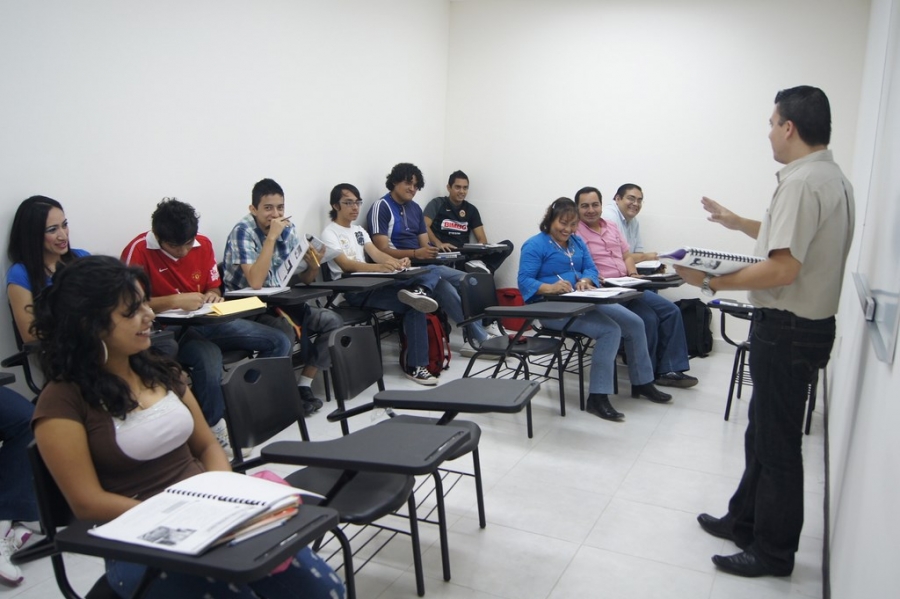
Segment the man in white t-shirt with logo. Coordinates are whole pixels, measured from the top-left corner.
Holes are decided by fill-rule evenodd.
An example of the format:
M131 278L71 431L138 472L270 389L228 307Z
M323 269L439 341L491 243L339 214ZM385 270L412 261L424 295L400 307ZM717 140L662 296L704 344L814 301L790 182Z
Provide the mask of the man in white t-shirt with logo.
M411 279L398 280L393 285L366 292L344 294L345 298L350 305L372 307L388 310L402 316L404 330L408 344L406 370L404 374L411 380L422 385L435 385L438 379L430 374L426 367L428 363L428 340L425 313L437 311L438 303L427 294L438 284L441 277L431 269L423 269L423 273ZM373 244L369 235L364 228L352 223L358 216L362 202L357 188L349 183L340 183L332 189L329 200L331 207L329 215L332 221L322 232L322 240L331 247L340 249L342 253L326 264L333 275L356 272L393 272L410 266L409 258L395 258L381 251ZM367 254L375 263L365 262Z

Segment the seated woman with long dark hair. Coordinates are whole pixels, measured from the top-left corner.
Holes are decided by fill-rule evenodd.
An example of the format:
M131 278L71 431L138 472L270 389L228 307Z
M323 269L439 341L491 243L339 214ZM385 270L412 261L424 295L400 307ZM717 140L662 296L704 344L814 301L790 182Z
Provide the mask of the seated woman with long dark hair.
M570 198L559 198L548 207L540 225L540 233L528 239L522 246L518 277L518 286L526 302L539 301L542 296L595 288L599 282L599 275L585 243L575 233L579 220L576 204ZM589 394L585 410L601 418L614 421L621 420L624 416L612 407L608 396L614 391L615 360L620 338L624 337L633 397L643 396L656 402L664 402L671 399L671 395L659 391L654 385L654 372L649 355L642 321L638 318L618 320L610 316L609 312L623 310L620 306L598 304L589 312L578 317L569 330L587 335L595 340L590 371ZM544 319L540 322L549 329L560 330L568 319Z
M198 404L183 381L181 369L171 358L148 351L153 313L147 302L148 279L142 270L125 266L116 258L99 256L83 258L59 270L37 301L33 331L41 343L43 370L48 381L39 399L32 424L42 457L78 519L110 520L174 483L207 470L231 470L224 452L206 424ZM330 567L307 548L302 549L286 570L241 587L172 571L154 581L147 596L168 599L180 597L264 597L268 598L343 597L343 587ZM106 560L108 582L123 596L130 596L146 569L141 565Z
M70 247L68 222L61 204L52 198L41 196L32 196L21 202L13 219L8 246L8 255L11 265L7 273L7 294L17 330L23 341L30 341L34 339L29 329L33 318L31 307L33 300L48 284L58 265L70 263L77 258L88 255L87 251Z

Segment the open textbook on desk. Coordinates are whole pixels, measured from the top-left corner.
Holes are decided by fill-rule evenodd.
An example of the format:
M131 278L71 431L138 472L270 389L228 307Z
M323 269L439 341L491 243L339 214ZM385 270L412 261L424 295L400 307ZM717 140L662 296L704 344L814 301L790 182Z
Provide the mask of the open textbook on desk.
M666 253L659 254L659 259L665 263L697 269L712 275L721 275L735 272L755 263L762 262L764 258L753 256L686 246Z
M89 533L103 538L186 554L197 555L218 542L233 538L242 539L241 533L251 528L256 532L263 532L294 515L300 502L300 493L311 494L300 489L270 481L231 472L210 471L184 480L130 509L115 519L103 525L90 529Z

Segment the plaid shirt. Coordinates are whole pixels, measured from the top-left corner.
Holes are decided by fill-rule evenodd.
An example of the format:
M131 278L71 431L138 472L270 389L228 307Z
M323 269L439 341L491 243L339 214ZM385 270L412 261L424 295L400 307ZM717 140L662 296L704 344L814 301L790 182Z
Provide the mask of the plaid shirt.
M252 214L248 214L233 228L226 242L224 257L224 275L223 282L226 290L233 290L245 288L250 286L241 265L255 263L261 251L267 234L258 227ZM276 242L272 262L263 286L276 286L275 274L294 248L301 242L292 223Z

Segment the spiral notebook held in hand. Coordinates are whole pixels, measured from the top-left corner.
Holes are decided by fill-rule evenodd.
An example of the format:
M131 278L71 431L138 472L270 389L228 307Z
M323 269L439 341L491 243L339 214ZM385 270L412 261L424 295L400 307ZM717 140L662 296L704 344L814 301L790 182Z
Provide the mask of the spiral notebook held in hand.
M300 504L299 494L306 492L296 488L231 472L205 472L168 487L162 492L130 509L114 520L90 530L90 534L108 539L191 555L198 555L224 537L232 535L280 513L287 519L297 511L289 509Z
M759 257L686 246L663 254L659 254L659 259L668 264L678 265L703 271L711 275L723 275L738 271L750 265L763 261L764 258Z

